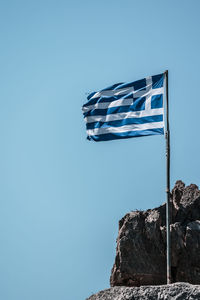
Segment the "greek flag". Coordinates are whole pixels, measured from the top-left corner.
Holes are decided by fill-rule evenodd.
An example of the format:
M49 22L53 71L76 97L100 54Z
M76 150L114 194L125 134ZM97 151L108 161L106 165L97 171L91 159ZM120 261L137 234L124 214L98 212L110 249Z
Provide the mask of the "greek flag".
M87 135L87 139L95 141L103 141L126 138L136 137L150 135L164 134L164 122L163 118L164 114L163 96L164 92L164 74L160 74L158 75L150 76L134 82L128 83L118 83L111 86L100 91L91 93L87 98L88 102L83 105L82 109L86 123Z

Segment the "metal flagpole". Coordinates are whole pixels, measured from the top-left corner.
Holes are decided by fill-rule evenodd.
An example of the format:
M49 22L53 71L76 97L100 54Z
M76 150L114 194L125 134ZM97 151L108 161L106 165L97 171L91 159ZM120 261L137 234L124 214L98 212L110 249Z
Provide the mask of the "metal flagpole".
M169 113L168 92L168 70L166 70L165 73L166 93L166 130L165 134L166 144L166 224L167 244L167 284L168 284L172 283L171 278L171 237L170 233L171 213L170 190L170 139L169 118Z

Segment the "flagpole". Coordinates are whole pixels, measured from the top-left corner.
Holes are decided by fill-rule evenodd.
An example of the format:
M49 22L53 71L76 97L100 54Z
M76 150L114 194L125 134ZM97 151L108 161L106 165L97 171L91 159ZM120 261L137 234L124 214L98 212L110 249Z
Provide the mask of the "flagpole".
M166 130L165 134L166 144L166 224L167 244L167 284L168 284L172 283L171 278L171 237L170 233L171 213L170 190L170 139L169 118L169 112L168 91L168 70L165 71L166 92Z

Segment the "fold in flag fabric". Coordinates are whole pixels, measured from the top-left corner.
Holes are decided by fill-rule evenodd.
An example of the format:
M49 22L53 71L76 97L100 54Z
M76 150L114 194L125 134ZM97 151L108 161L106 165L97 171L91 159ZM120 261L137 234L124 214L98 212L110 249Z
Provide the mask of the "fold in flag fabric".
M163 103L164 87L164 74L160 74L158 75L150 76L140 80L129 83L120 83L116 84L97 92L92 93L87 97L88 101L82 108L84 118L86 122L87 138L94 141L103 141L151 135L164 134L164 107Z

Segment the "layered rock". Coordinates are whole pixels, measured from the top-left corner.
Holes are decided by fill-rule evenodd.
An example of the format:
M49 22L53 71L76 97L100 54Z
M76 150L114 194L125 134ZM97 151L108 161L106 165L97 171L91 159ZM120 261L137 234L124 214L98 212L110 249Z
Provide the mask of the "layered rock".
M117 286L100 292L90 297L85 300L150 300L148 299L157 300L191 300L200 299L200 286L197 286L186 283L175 283L175 284L159 286L152 286L130 287L121 287Z
M166 284L166 207L164 203L161 207L144 211L133 211L124 216L119 222L119 231L117 241L117 246L115 262L112 271L110 280L111 286L130 286L153 285ZM172 248L172 276L173 282L182 281L194 284L200 284L200 192L197 186L193 184L186 187L182 181L177 181L171 193L172 219L171 226Z

